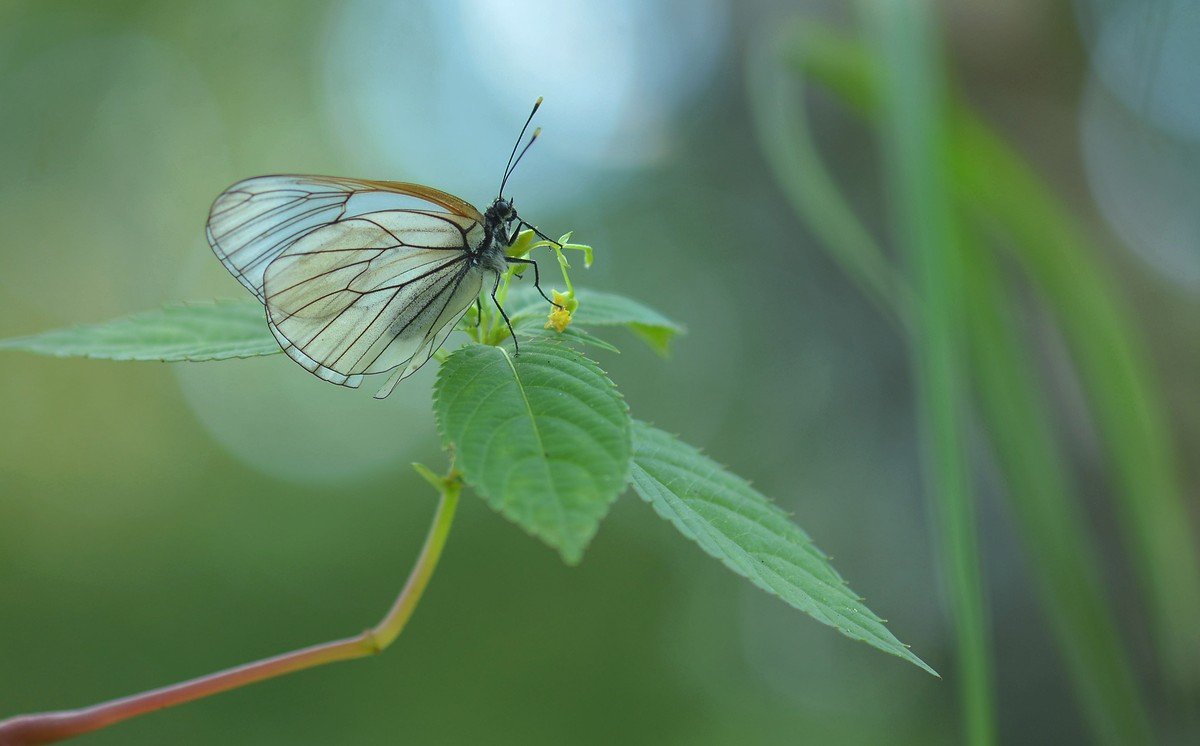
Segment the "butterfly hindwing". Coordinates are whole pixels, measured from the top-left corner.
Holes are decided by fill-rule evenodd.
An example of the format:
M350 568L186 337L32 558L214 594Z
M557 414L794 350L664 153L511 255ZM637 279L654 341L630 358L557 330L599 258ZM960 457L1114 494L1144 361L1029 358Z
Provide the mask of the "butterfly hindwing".
M375 398L384 398L389 395L397 383L413 374L431 359L434 354L444 343L468 308L478 297L482 289L483 272L477 269L466 273L453 293L447 293L432 306L441 309L439 314L429 326L429 330L406 366L397 369L377 393Z
M457 321L481 291L483 271L472 263L467 248L480 240L482 228L470 217L430 210L389 210L345 218L315 229L293 241L270 262L263 273L262 293L272 331L290 357L323 379L348 386L358 386L362 375L380 373L405 365L397 376L406 377L426 362Z

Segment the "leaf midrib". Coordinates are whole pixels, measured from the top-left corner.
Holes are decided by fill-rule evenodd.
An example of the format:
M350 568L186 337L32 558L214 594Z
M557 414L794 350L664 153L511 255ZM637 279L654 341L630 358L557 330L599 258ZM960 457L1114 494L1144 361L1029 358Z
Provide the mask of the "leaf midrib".
M540 462L543 466L543 471L556 494L560 491L549 463L549 455L547 451L534 413L525 390L524 385L516 369L512 358L504 348L497 347L512 372L513 378L521 397L540 452L544 457ZM569 529L565 509L560 499L553 501L558 516L560 536L567 541Z

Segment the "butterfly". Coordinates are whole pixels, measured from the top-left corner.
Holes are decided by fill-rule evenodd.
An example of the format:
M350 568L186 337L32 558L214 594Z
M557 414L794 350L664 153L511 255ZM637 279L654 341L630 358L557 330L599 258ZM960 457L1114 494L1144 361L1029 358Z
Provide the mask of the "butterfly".
M242 180L225 190L213 203L206 226L208 242L224 266L264 304L270 330L287 356L323 380L357 388L365 376L393 372L375 398L382 398L432 358L473 302L478 307L485 280L491 280L491 297L512 333L512 324L495 296L502 275L512 263L533 265L535 288L552 303L542 290L535 261L506 254L523 227L551 240L519 216L512 200L503 196L509 176L542 131L537 127L518 156L517 150L543 99L538 98L510 154L496 199L483 213L457 196L420 184L308 175L269 175Z

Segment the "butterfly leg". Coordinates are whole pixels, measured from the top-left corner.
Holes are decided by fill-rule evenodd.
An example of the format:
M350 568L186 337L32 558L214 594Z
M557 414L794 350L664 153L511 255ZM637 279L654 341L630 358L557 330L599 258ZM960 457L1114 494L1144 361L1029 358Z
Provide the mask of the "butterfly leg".
M477 329L480 325L482 320L482 306L479 298L477 297L475 301L476 308L477 314L476 323L475 325Z
M514 344L514 355L519 355L519 346L516 335L509 318L497 297L501 276L501 272L496 272L496 281L494 285L491 297L496 307L499 311L509 330Z
M525 227L531 230L540 238L556 245L562 248L562 244L556 240L551 238L542 232L535 226L523 220L519 220L518 229Z
M533 260L522 258L507 257L506 261L510 263L526 264L534 266L534 281L535 287L544 299L556 308L562 308L559 304L555 303L550 297L548 297L540 286L540 277L537 263Z

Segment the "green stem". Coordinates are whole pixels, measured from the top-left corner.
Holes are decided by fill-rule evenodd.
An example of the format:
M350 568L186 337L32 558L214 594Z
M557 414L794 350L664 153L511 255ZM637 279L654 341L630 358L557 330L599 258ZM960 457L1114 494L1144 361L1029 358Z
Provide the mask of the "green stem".
M569 272L570 266L561 248L553 246L551 247L555 254L558 262L567 291L568 297L574 298L574 288L569 276Z
M438 562L452 523L461 491L461 484L454 475L440 480L440 502L425 543L404 587L391 608L377 625L355 636L311 646L179 683L79 709L22 715L0 722L0 746L24 746L51 743L98 730L128 719L290 673L330 663L364 657L382 652L396 639L411 616Z
M907 0L863 0L861 5L866 26L884 62L883 137L889 197L894 205L895 234L907 256L917 296L914 354L926 470L940 538L940 547L957 635L960 695L963 703L967 744L983 746L996 742L993 682L984 586L980 565L974 502L966 447L969 382L965 359L960 238L953 212L943 151L946 98L934 12L930 3Z

